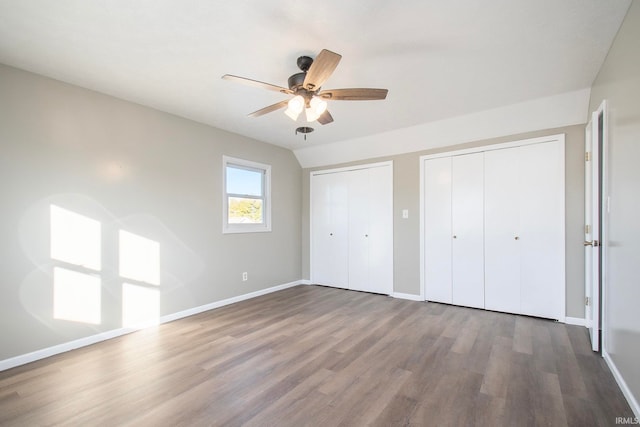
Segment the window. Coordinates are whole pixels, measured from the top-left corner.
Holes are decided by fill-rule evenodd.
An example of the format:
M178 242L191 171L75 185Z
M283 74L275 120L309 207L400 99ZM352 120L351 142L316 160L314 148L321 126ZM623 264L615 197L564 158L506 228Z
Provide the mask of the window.
M270 186L271 166L245 160L223 156L223 233L263 232L271 230L271 211Z

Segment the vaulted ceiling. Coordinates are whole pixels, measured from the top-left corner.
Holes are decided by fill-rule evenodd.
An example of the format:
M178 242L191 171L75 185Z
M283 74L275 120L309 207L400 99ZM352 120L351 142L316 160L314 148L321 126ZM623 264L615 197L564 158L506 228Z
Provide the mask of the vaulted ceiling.
M121 1L47 0L0 0L0 62L291 149L348 140L579 90L591 86L630 4L630 0L442 0L438 1L326 0L316 3L291 0L260 1L162 0ZM248 118L246 114L282 100L289 96L221 80L222 74L234 74L286 87L288 77L298 71L295 60L302 55L314 56L323 48L342 54L342 60L323 88L362 87L389 88L389 95L385 101L330 102L329 107L335 121L327 125L311 124L316 130L305 142L293 129L305 125L301 116L296 124L280 110L258 118Z

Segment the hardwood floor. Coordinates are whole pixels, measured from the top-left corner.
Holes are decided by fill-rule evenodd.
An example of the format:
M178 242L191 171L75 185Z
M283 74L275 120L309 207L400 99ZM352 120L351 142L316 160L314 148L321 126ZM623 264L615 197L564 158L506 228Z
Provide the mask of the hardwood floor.
M603 359L591 352L586 329L538 319L431 303L405 301L377 295L315 286L298 286L66 353L0 373L0 425L161 426L241 425L254 426L446 426L523 426L534 425L565 426L615 425L615 417L634 417Z

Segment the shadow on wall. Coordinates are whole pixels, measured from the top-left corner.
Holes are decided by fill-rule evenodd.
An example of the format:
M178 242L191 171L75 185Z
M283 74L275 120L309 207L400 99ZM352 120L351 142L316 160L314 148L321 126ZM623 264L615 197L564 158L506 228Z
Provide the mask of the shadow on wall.
M121 328L138 328L157 324L162 313L177 311L181 306L190 307L195 303L187 285L201 275L204 266L200 258L182 242L159 219L147 214L138 214L118 219L97 202L85 196L76 194L60 194L41 200L30 207L20 220L19 232L22 249L35 268L26 275L20 286L20 300L26 312L57 333L73 337L79 330L102 331Z

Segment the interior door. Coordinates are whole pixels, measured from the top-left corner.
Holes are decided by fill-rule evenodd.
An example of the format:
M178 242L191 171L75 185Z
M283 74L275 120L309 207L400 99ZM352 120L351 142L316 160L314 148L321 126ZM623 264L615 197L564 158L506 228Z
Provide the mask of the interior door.
M520 190L519 147L485 152L485 166L484 170L485 182L485 308L492 310L513 313L520 313L521 287L520 248L520 207L518 202Z
M452 300L453 304L471 307L484 308L484 171L484 153L478 153L455 156L452 159L452 242Z
M344 288L348 288L348 183L343 173L326 173L312 176L311 207L311 247L312 257L311 270L312 282L319 284Z
M424 174L423 198L424 220L424 266L425 300L452 304L452 224L451 220L452 210L451 202L452 180L451 170L452 162L451 156L425 160L423 168Z
M585 316L590 335L593 351L599 351L600 345L600 308L601 274L600 226L601 198L600 194L601 186L601 177L600 156L602 144L602 115L595 112L585 130L585 146L586 150L585 163L585 254Z

